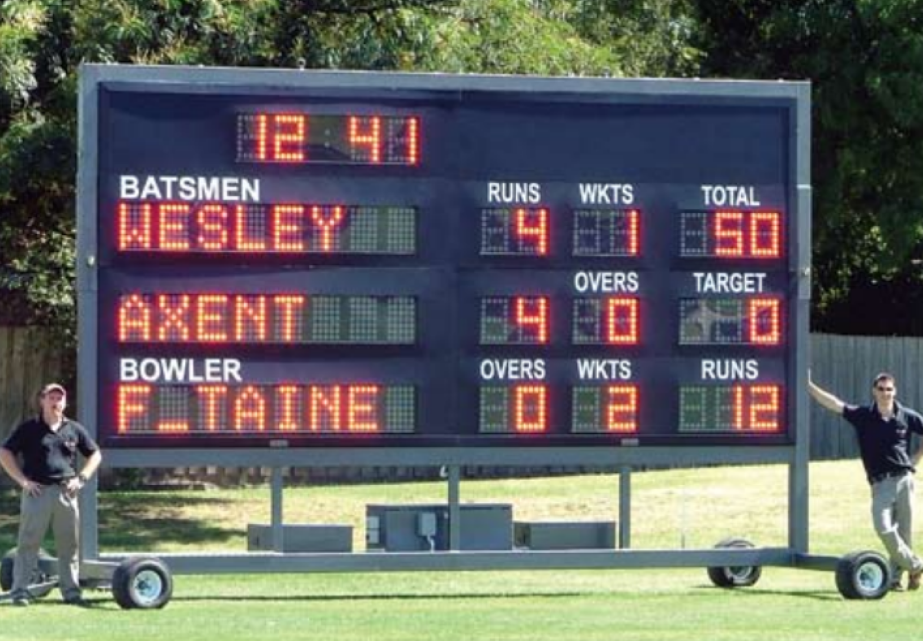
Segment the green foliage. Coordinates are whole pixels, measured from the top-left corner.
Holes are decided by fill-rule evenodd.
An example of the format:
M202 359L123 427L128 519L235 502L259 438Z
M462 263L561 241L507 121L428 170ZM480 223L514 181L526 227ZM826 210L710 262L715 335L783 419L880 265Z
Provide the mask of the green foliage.
M813 127L814 243L816 328L844 332L923 333L923 325L910 314L893 314L884 327L868 314L855 314L855 308L866 308L874 300L895 304L895 311L906 306L907 287L923 288L920 268L909 261L923 255L923 60L923 2L919 0L787 0L700 0L698 4L703 26L702 47L707 50L706 73L736 77L810 79L813 85ZM856 294L878 290L872 298Z
M386 69L562 75L666 75L691 70L697 54L690 44L693 28L685 0L80 0L8 0L0 6L0 249L2 282L25 293L35 313L21 322L48 322L58 327L65 338L72 341L75 330L74 292L76 145L76 75L81 62L323 68Z

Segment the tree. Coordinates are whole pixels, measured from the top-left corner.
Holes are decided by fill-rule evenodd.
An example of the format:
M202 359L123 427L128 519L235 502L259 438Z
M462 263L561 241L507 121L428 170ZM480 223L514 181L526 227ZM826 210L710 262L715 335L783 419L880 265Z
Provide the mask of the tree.
M71 340L76 330L74 294L77 70L82 62L280 67L285 68L381 69L562 75L667 75L694 69L697 53L690 43L695 31L686 0L83 0L7 0L0 7L0 252L3 268L17 276L0 281L25 293L32 304L33 319L55 324Z
M923 334L923 324L908 313L903 320L893 314L884 328L871 314L855 314L854 309L866 309L871 302L902 305L908 287L923 288L920 268L910 260L923 256L923 2L919 0L728 0L698 0L703 28L702 48L706 50L705 74L770 79L810 79L813 86L813 137L815 328L831 331Z

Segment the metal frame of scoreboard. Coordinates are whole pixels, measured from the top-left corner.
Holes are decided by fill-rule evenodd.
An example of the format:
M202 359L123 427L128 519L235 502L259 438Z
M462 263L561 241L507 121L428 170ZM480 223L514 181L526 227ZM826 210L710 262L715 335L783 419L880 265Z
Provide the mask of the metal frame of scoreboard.
M575 97L644 105L697 103L723 108L749 104L770 105L784 113L786 122L786 254L789 293L785 315L788 363L786 406L789 439L769 443L653 445L629 439L613 446L577 445L562 447L506 446L390 446L274 447L270 445L211 448L206 444L188 447L115 447L106 451L106 464L112 467L254 466L273 467L272 516L274 553L164 555L174 573L400 570L735 566L793 566L832 570L837 559L808 555L808 424L806 386L810 284L810 148L809 87L808 83L623 79L541 78L226 69L87 66L81 68L78 203L79 406L83 422L95 432L101 418L99 378L100 366L100 248L99 103L103 86L133 91L205 94L211 92L266 91L273 95L335 90L346 96L361 96L363 92L409 96L480 94L494 92L557 100ZM448 471L449 553L282 553L282 466L366 466L445 466ZM466 465L534 466L539 465L610 466L620 468L620 535L623 549L603 551L459 552L460 468ZM788 547L777 548L634 551L630 549L631 494L630 471L635 466L780 463L789 466ZM83 494L82 557L87 568L101 568L119 557L99 554L96 492Z

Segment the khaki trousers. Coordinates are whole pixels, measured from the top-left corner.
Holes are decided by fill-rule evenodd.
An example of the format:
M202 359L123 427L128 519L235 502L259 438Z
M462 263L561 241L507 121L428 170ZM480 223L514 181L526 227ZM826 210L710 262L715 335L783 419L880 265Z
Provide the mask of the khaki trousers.
M923 562L912 550L912 533L915 480L913 474L907 473L902 476L887 478L873 484L871 488L872 496L872 519L875 530L888 552L895 580L899 580L903 570L916 571L923 567Z
M28 595L27 589L37 567L39 549L50 524L53 530L58 561L58 570L61 592L65 599L78 598L81 593L78 580L79 514L77 497L68 496L64 487L57 485L43 486L40 496L30 496L23 491L21 502L20 521L12 590L14 596Z

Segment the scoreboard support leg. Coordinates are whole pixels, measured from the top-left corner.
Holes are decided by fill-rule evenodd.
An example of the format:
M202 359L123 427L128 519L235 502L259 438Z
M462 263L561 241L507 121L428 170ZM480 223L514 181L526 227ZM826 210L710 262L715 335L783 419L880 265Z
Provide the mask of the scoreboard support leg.
M631 546L631 470L629 466L622 466L619 472L619 536L618 547L628 550Z
M271 517L272 549L276 552L283 552L284 548L283 511L283 482L282 469L279 467L273 467L271 471Z
M449 529L449 551L459 551L461 539L461 521L460 498L460 466L456 465L448 465L448 491Z

